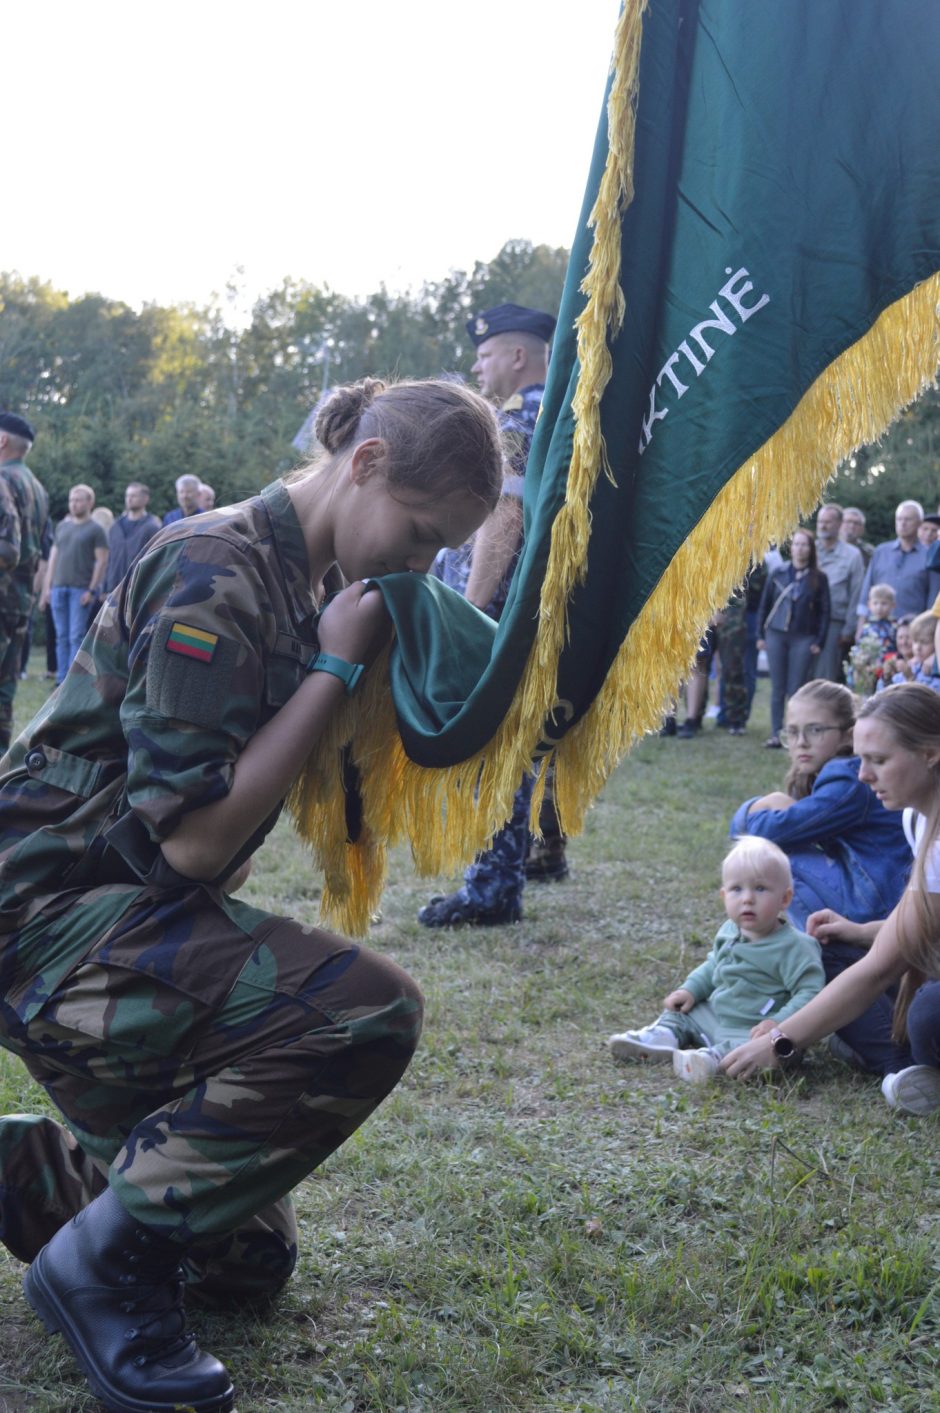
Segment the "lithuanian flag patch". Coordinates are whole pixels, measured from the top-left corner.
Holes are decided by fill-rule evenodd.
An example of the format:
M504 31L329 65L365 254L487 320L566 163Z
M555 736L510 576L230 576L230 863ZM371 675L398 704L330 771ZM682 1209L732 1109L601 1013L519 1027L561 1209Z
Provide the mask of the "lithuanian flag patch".
M181 622L173 622L165 644L166 650L205 663L211 663L219 640L218 635L198 629Z

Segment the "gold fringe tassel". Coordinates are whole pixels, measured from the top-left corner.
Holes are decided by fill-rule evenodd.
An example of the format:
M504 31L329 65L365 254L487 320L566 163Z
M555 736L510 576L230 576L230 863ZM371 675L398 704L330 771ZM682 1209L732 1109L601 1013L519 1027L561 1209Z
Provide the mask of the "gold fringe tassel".
M566 603L585 570L590 532L590 503L599 473L608 472L599 405L612 371L608 342L620 329L625 313L620 278L620 222L633 194L633 152L642 19L648 0L626 0L615 35L614 74L608 104L609 154L591 219L595 232L583 291L588 298L577 325L580 372L573 405L576 421L565 503L555 520L541 597L538 633L508 714L483 752L453 767L429 771L407 760L398 734L385 663L377 662L360 693L336 714L287 802L301 834L313 847L326 874L322 913L351 933L364 933L384 882L387 844L409 839L418 873L453 873L487 842L510 814L512 798L553 707L559 658L566 642ZM690 665L708 615L727 598L768 544L786 537L802 514L812 509L835 466L860 444L873 441L934 376L940 361L939 274L888 308L869 332L823 373L775 435L729 480L681 548L635 621L592 707L556 748L555 799L565 832L578 833L589 805L631 743L659 724L666 703ZM347 844L340 753L347 740L361 779L364 825L356 845ZM535 791L532 819L536 820L542 791Z

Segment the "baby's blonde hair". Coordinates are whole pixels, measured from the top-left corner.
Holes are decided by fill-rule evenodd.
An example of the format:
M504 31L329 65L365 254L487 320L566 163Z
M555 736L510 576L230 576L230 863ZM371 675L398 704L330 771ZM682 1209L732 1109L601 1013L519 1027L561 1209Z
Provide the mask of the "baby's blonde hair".
M790 861L786 853L771 841L758 836L745 836L739 837L724 858L722 869L722 880L724 881L728 865L733 862L740 865L748 876L755 878L762 873L776 874L786 888L792 887L792 871Z

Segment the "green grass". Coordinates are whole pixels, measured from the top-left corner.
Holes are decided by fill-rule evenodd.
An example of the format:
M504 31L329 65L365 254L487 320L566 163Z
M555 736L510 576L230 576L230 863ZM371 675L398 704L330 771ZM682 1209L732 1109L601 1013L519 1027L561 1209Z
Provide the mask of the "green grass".
M200 1340L227 1363L239 1390L239 1413L320 1409L335 1413L479 1413L778 1410L939 1410L940 1267L935 1216L940 1122L903 1117L885 1107L875 1081L854 1075L817 1052L797 1079L691 1089L658 1065L617 1065L604 1048L609 1031L653 1019L661 999L703 955L722 916L716 889L728 818L741 798L781 782L782 754L760 749L767 727L764 683L749 736L732 740L708 727L700 740L646 740L611 780L570 849L572 876L567 884L530 886L519 927L440 934L421 930L414 917L432 884L413 878L404 850L396 858L371 945L395 955L426 990L427 1022L421 1048L401 1087L362 1131L296 1192L302 1227L301 1266L274 1314L262 1321L191 1313ZM49 1413L93 1408L72 1359L41 1331L22 1299L19 1263L0 1255L0 1409ZM320 883L288 828L264 849L244 896L258 905L314 920ZM0 1098L6 1110L42 1104L11 1057L0 1055ZM42 683L21 684L21 718L43 698Z

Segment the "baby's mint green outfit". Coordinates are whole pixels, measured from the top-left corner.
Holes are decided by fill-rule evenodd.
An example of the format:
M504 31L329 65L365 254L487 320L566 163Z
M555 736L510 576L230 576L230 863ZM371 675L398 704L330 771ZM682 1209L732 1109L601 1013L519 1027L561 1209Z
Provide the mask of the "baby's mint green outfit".
M762 1019L771 1018L778 1023L797 1011L825 986L819 942L785 922L763 939L752 941L744 937L735 923L729 920L719 929L707 959L680 984L696 998L696 1004L688 1014L665 1010L655 1024L668 1027L676 1034L681 1048L708 1046L723 1055L749 1038L750 1030Z

